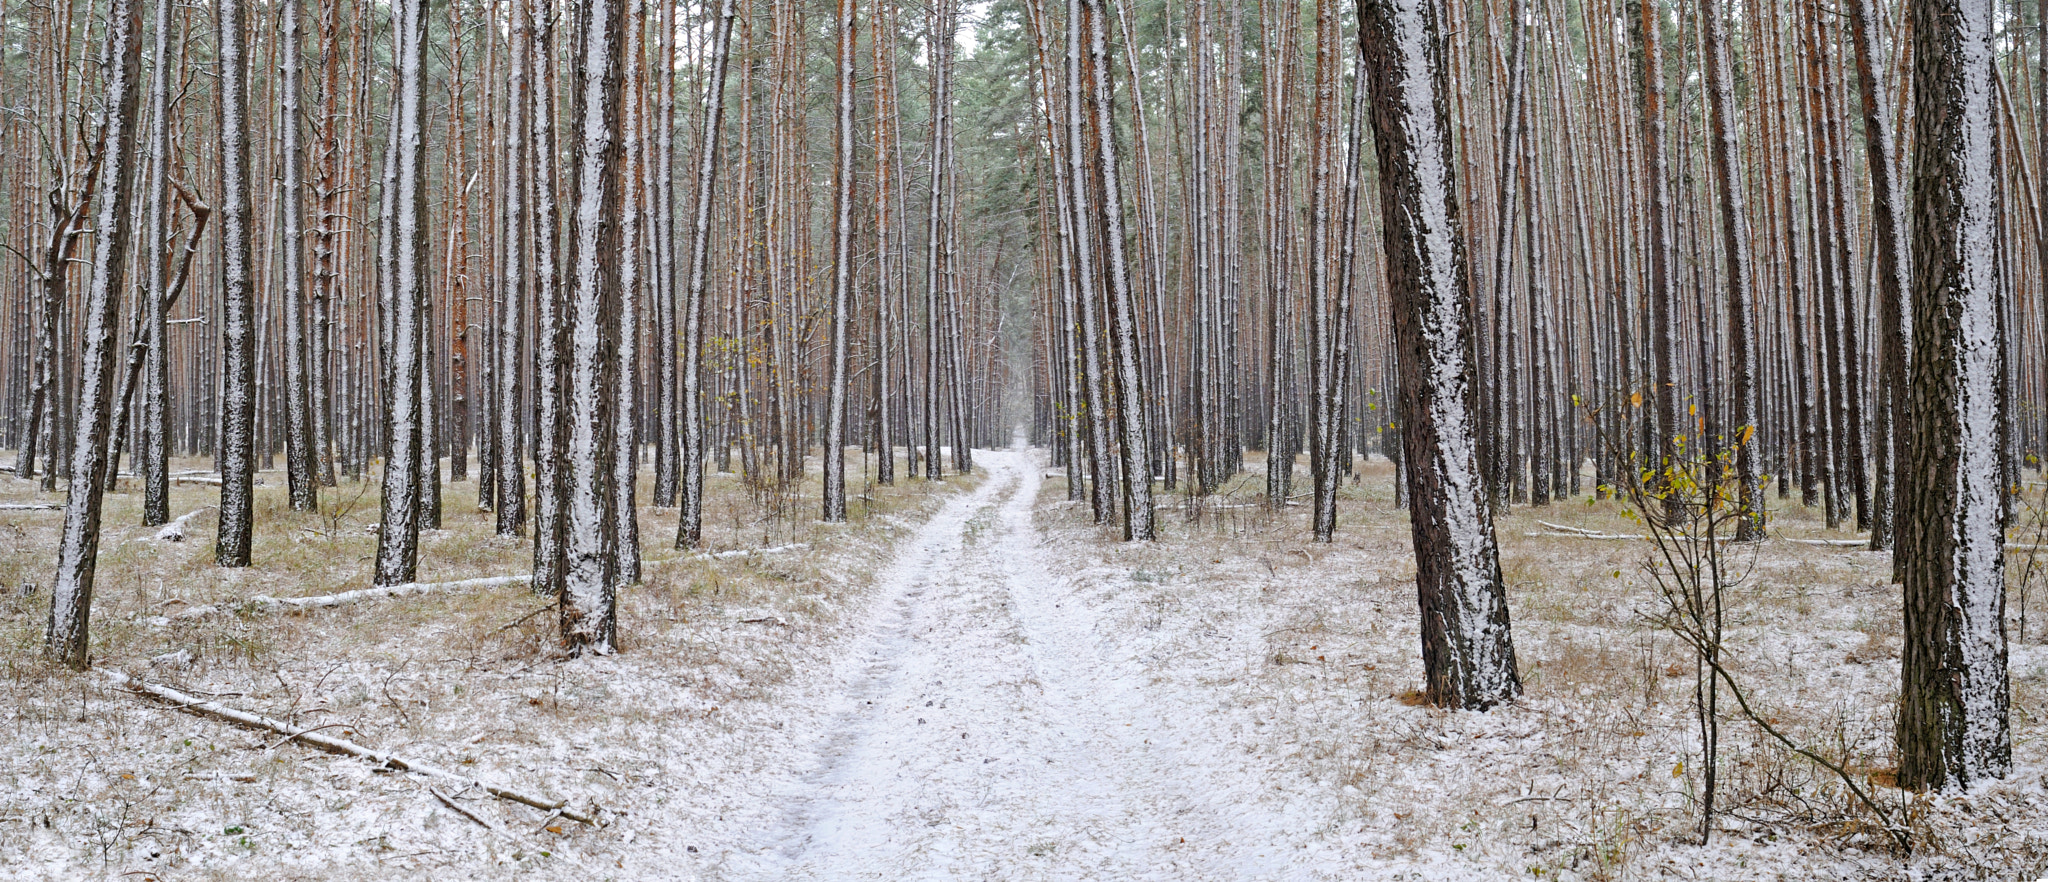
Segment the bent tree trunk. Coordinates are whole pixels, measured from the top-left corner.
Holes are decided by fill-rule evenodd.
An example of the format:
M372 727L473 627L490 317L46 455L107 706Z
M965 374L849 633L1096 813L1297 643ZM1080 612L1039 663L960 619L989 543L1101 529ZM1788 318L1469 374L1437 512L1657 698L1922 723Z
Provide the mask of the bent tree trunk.
M1520 693L1519 682L1487 490L1477 454L1471 301L1458 214L1436 0L1359 0L1360 36L1371 92L1392 313L1398 342L1409 501L1422 623L1427 699L1438 706L1483 710Z
M132 197L129 170L133 162L136 115L139 94L141 14L138 0L114 0L107 19L106 107L99 147L100 202L95 222L92 281L87 295L78 406L81 418L77 424L69 487L45 649L56 659L78 670L87 666L89 612L97 555L115 371L120 296L126 285L129 205Z
M2003 367L1997 258L1998 221L1991 0L1915 0L1910 7L1915 64L1914 250L1912 392L1897 498L1901 504L1897 546L1904 584L1903 678L1898 723L1899 783L1907 787L1950 790L2007 774L2011 764L2003 554L2001 440Z

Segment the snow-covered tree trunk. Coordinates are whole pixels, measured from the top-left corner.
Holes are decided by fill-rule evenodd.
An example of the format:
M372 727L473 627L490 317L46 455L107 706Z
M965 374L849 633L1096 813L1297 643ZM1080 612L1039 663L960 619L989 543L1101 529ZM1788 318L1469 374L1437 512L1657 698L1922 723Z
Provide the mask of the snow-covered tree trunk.
M290 504L293 511L318 510L318 475L311 406L313 391L309 385L304 304L306 289L303 182L304 159L300 133L301 97L301 59L300 0L280 0L280 106L282 201L282 223L278 235L281 251L279 296L283 298L286 419L287 480Z
M1106 261L1104 268L1108 285L1116 377L1120 395L1118 413L1122 447L1123 527L1124 540L1155 540L1150 448L1145 401L1147 397L1141 361L1136 300L1132 291L1130 262L1125 247L1126 230L1115 133L1111 76L1113 65L1107 46L1108 21L1101 0L1084 0L1088 22L1093 92L1092 109L1102 187L1101 214Z
M928 150L931 182L927 216L925 318L926 322L922 421L926 480L942 479L940 456L941 364L944 328L940 301L944 289L945 257L944 237L950 181L951 148L947 137L952 98L952 74L950 63L955 35L955 14L958 0L937 0L930 13L932 63L931 146Z
M496 463L492 471L497 481L495 527L498 536L521 536L526 526L525 433L524 354L529 348L524 308L529 295L529 215L527 199L530 187L531 166L528 142L529 94L529 20L521 11L515 11L511 25L503 131L504 190L502 198L503 236L499 284L502 298L498 306L498 347L496 353Z
M684 301L682 387L682 427L681 506L676 543L678 549L697 548L701 542L706 437L702 404L703 377L702 347L709 250L719 149L724 115L724 95L732 28L737 12L737 0L722 0L707 59L709 66L700 107L701 142L698 155L697 182L692 198L690 252Z
M545 0L525 0L525 13L528 19L530 98L528 113L532 228L530 237L534 258L531 281L535 291L533 374L536 385L533 448L535 484L533 513L535 594L559 596L565 567L561 467L564 454L561 396L566 345L560 249L560 216L557 201L559 169L556 123L555 17Z
M115 374L120 301L127 284L131 183L140 90L141 12L139 0L113 0L108 12L102 68L106 89L97 148L100 199L94 218L93 272L86 298L76 434L46 640L46 653L72 668L83 669L89 665L89 614L98 553L101 510Z
M853 234L855 138L854 122L856 38L854 0L837 0L836 35L836 67L833 277L829 326L831 357L823 459L822 518L827 522L843 522L846 518L844 449L846 433L848 350L848 331L854 274Z
M169 521L169 461L171 418L168 399L170 365L167 354L169 305L166 298L168 256L174 213L170 192L170 97L173 66L164 62L170 54L174 3L160 3L156 8L153 39L154 66L149 95L149 127L144 195L142 312L146 351L144 358L140 428L135 445L134 466L143 488L143 526L161 526Z
M219 460L222 479L216 545L216 564L225 567L249 566L253 519L256 316L251 255L252 210L249 159L248 84L249 67L244 23L247 0L216 0L221 208L222 337Z
M1520 689L1488 493L1479 462L1475 418L1473 310L1457 210L1452 134L1446 102L1437 0L1359 0L1360 35L1371 94L1392 313L1398 338L1409 505L1421 611L1427 698L1435 705L1482 710L1518 695Z
M1678 436L1678 391L1674 384L1674 317L1676 296L1669 266L1671 214L1667 185L1666 130L1663 101L1664 66L1661 45L1660 0L1629 0L1640 108L1640 133L1647 201L1643 207L1648 216L1648 239L1643 243L1649 266L1649 293L1651 365L1651 393L1655 400L1656 462L1671 459Z
M1065 106L1062 119L1065 124L1068 206L1072 216L1070 244L1075 258L1073 263L1077 305L1080 360L1086 428L1093 475L1091 503L1096 524L1106 523L1115 513L1114 449L1108 426L1109 404L1101 343L1100 284L1096 252L1098 212L1088 185L1087 144L1087 73L1083 67L1084 0L1067 0Z
M616 596L620 574L616 529L616 497L609 491L615 454L619 291L618 265L621 245L621 80L624 34L621 0L587 0L578 6L572 89L572 138L567 312L559 318L567 327L566 369L561 387L564 454L561 469L564 568L560 604L561 639L572 653L604 655L616 649Z
M1908 26L1914 38L1914 203L1912 396L1899 478L1898 548L1904 585L1904 638L1897 738L1901 786L1955 790L2008 773L2012 763L2006 639L2001 439L2004 350L1999 317L1999 185L1992 0L1912 0Z
M392 153L387 158L386 180L394 188L386 198L383 234L386 243L389 308L385 322L391 340L384 393L389 440L382 485L381 515L375 581L380 586L415 581L422 502L421 488L425 442L422 378L425 370L421 307L427 294L427 240L424 210L425 164L424 160L426 0L397 0L394 30L396 45Z
M1871 440L1876 467L1870 514L1870 550L1892 549L1896 520L1896 475L1907 402L1908 339L1912 332L1910 228L1902 182L1892 95L1881 39L1884 26L1873 0L1849 0L1866 150L1866 161L1871 177L1873 236L1871 241L1878 267L1874 303L1879 311L1880 365Z
M676 6L675 0L662 0L658 21L661 37L655 58L658 77L655 152L653 161L656 298L653 337L657 351L655 358L655 468L654 503L663 508L679 504L679 472L682 460L678 390L678 359L675 172Z

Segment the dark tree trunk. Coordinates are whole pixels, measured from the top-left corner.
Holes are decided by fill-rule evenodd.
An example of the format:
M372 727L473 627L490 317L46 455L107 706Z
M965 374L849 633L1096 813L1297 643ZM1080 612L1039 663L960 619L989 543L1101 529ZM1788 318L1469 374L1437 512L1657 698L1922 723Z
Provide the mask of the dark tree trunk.
M2001 450L2003 346L1999 323L1997 139L1995 121L1992 0L1913 0L1909 7L1914 53L1914 344L1910 408L1899 480L1899 554L1904 579L1903 677L1897 735L1900 786L1948 791L2006 775L2012 764L2006 634Z
M45 647L48 655L77 670L89 667L89 614L98 552L101 509L115 373L121 293L126 289L129 239L130 170L133 165L137 106L140 93L141 9L137 0L114 0L108 12L103 71L107 93L97 151L100 199L94 222L93 275L86 299L78 421L70 479L70 493L65 509Z
M1476 451L1473 312L1457 210L1454 164L1442 58L1443 48L1435 0L1361 0L1359 30L1371 92L1392 313L1398 338L1407 481L1420 604L1428 701L1440 706L1483 710L1521 693L1486 484Z

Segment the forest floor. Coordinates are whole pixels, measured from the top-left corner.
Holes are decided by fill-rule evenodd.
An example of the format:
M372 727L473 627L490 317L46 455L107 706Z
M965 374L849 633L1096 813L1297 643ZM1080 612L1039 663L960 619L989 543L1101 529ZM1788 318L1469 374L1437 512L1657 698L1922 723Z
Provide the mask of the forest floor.
M1759 711L1801 744L1848 765L1914 838L1904 857L1832 775L1770 742L1732 712L1722 724L1722 815L1710 846L1697 846L1700 775L1691 657L1655 620L1662 604L1645 569L1649 543L1564 536L1550 524L1615 534L1641 531L1613 502L1517 506L1498 523L1525 697L1484 714L1423 707L1409 531L1385 462L1368 462L1345 491L1336 543L1311 542L1305 506L1260 507L1262 462L1204 503L1163 496L1159 543L1119 544L1034 451L978 451L976 476L874 489L854 498L848 525L815 524L816 478L785 496L753 494L726 476L711 480L706 529L712 549L768 551L657 563L621 598L621 654L563 660L544 604L519 587L484 587L294 612L247 602L367 587L376 495L344 482L319 515L284 512L280 475L264 474L254 567L233 573L211 567L211 510L189 520L181 543L137 527L138 495L111 494L94 621L96 665L597 814L600 827L488 797L464 783L396 772L167 706L98 675L55 670L38 658L58 512L0 512L0 878L327 879L361 878L1346 880L1639 879L2034 879L2048 872L2048 744L2039 711L2048 688L2048 626L2024 612L2045 581L2027 553L2011 559L2014 774L1956 797L1914 797L1885 786L1898 667L1899 609L1887 555L1788 540L1852 536L1823 529L1818 515L1778 500L1772 540L1737 551L1742 577L1729 588L1729 660ZM449 484L445 529L425 536L422 580L525 573L529 546L492 537L469 484ZM642 509L648 560L672 558L673 512ZM48 501L27 482L0 475L0 503ZM181 484L172 512L201 510L214 488Z

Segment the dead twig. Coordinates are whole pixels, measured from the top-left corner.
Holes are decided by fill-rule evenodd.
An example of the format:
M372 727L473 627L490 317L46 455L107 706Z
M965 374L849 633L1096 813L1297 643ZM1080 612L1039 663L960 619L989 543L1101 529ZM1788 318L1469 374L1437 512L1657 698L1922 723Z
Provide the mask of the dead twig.
M375 750L348 740L319 734L312 729L292 726L283 722L202 699L168 687L134 678L118 671L100 669L103 674L116 683L185 710L246 727L267 730L333 753L371 761L379 767L458 782L466 786L479 788L493 797L546 811L591 826L598 826L594 815L569 810L566 801L550 800L482 782L476 779L387 752Z

